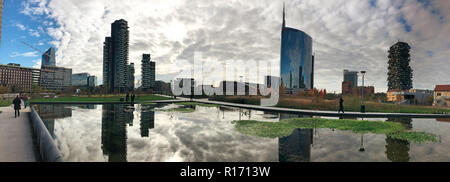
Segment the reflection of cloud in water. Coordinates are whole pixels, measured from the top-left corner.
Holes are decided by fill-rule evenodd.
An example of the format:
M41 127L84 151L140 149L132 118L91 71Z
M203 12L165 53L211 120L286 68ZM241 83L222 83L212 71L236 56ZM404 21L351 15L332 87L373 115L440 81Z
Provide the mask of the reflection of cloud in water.
M147 118L147 116L141 117L140 106L134 113L134 126L126 125L126 155L126 161L279 161L279 139L262 138L240 134L236 131L231 121L239 119L239 113L235 111L222 111L217 108L198 107L195 113L159 112L154 112L154 128L149 127L148 137L142 137L141 124L141 118ZM397 143L390 143L393 148L387 150L388 141L385 135L363 134L364 152L358 152L361 142L361 135L346 131L333 131L329 129L314 129L313 138L311 148L310 161L389 161L397 158ZM57 145L61 152L65 161L108 161L108 157L102 151L102 105L90 110L73 107L72 117L56 119L54 128L56 137ZM438 134L441 138L442 143L422 144L409 143L409 152L405 144L399 146L405 149L401 153L405 160L409 153L409 161L450 161L450 137L450 123L438 122L434 119L413 119L412 125L414 130ZM250 112L250 119L275 122L279 120L266 117L265 112L254 111ZM377 120L386 121L387 118L376 118L368 120ZM298 150L294 150L294 156L300 154ZM167 108L180 107L173 105L168 105ZM249 119L248 115L241 118ZM392 155L388 160L387 154ZM147 106L143 110L148 110Z
M218 113L217 108L207 108L199 107L196 113L155 112L155 128L151 129L149 133L149 137L142 138L139 124L127 127L127 161L239 161L278 161L277 139L272 139L262 138L244 135L235 131L231 121L239 118L238 113L232 112ZM107 161L108 157L103 155L102 148L101 134L102 122L102 105L96 109L92 110L83 110L79 108L73 108L73 118L58 119L55 123L55 134L57 137L57 142L65 161ZM134 116L135 122L139 123L140 116L141 112L134 112ZM257 115L254 119L260 119ZM221 119L224 115L225 119Z

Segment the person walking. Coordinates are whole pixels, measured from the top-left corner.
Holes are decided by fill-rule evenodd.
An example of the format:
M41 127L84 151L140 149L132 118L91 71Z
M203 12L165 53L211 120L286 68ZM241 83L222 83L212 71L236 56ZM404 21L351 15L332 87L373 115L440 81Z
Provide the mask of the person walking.
M342 111L343 114L344 112L343 103L344 101L342 97L340 97L339 102L339 109L338 113L340 113Z
M24 109L28 108L27 107L28 97L29 96L25 94L22 99L24 103Z
M18 95L13 101L14 108L15 112L15 118L19 117L18 116L20 117L20 111L21 107L20 104L21 104L21 100Z

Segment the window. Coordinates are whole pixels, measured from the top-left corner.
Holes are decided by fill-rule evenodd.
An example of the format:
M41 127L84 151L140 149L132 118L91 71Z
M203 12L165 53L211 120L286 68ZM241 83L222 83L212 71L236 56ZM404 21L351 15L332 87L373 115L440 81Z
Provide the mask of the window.
M437 96L442 96L442 93L437 93Z

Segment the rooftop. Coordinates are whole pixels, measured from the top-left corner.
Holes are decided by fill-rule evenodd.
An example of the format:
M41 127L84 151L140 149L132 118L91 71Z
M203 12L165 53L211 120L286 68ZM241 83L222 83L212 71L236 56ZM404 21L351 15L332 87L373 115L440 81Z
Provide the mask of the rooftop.
M435 91L450 91L450 85L436 85Z

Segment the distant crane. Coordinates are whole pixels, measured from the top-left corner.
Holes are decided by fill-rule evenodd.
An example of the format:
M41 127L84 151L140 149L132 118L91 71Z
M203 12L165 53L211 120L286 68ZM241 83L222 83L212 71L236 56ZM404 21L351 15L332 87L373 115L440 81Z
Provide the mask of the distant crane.
M23 41L21 41L21 42L34 50L39 52L49 57L50 57L52 56L47 53L42 51L27 43Z
M34 50L39 52L43 54L44 55L45 55L49 58L53 57L47 53L42 51L27 43L23 41L21 41L21 42ZM45 70L43 71L50 72L56 72L53 70Z

